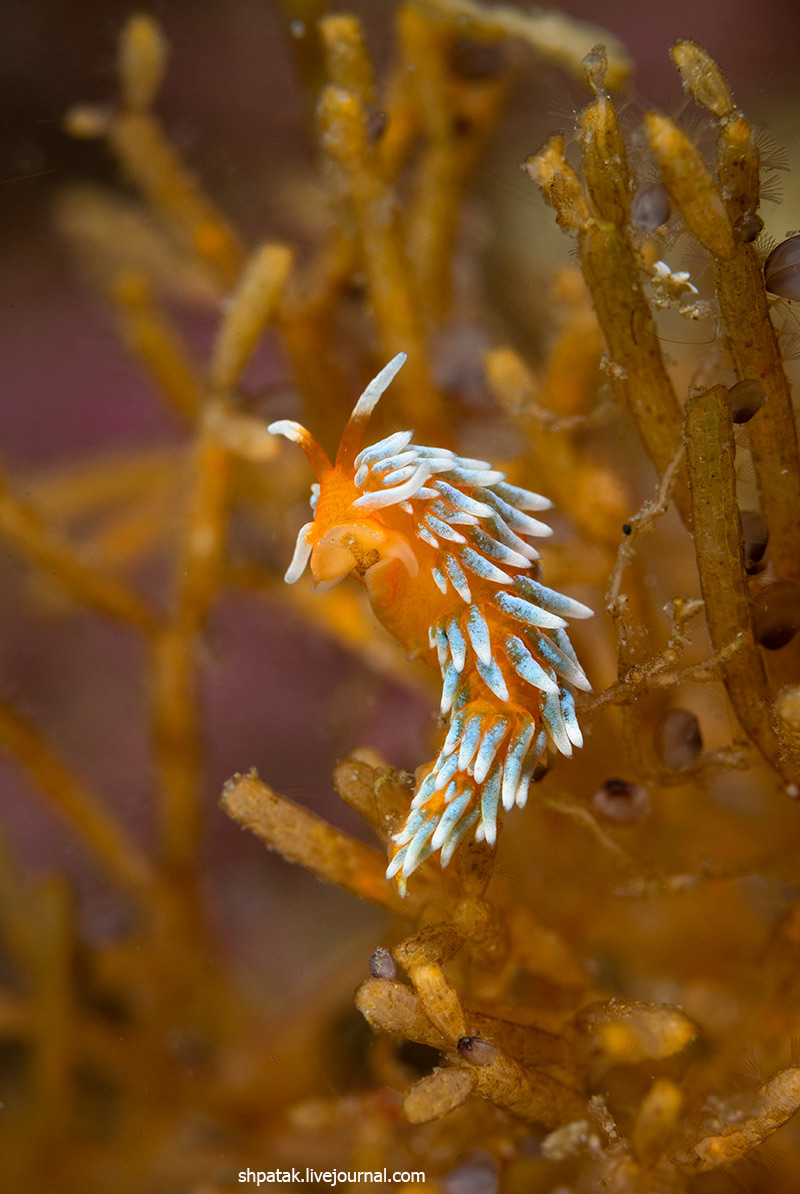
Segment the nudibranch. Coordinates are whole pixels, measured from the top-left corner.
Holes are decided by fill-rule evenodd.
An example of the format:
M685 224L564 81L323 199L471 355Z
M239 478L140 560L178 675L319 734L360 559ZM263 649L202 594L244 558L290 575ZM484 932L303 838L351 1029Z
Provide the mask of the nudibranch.
M371 412L407 357L400 352L366 388L346 425L334 464L304 426L287 420L272 423L268 429L301 445L317 476L310 503L315 517L301 528L285 580L296 583L309 563L316 590L325 590L352 572L365 584L375 615L409 653L440 669L442 680L441 714L450 720L439 754L415 793L405 825L395 836L387 877L398 875L401 886L426 857L439 850L442 868L448 864L456 848L474 826L475 839L495 844L501 811L524 806L536 765L552 750L567 756L583 742L575 711L574 689L591 690L566 633L567 619L588 618L590 608L545 586L537 579L539 555L528 540L551 535L551 528L529 514L550 508L548 499L509 483L485 461L460 457L451 451L413 444L413 431L399 432L363 449L363 437Z

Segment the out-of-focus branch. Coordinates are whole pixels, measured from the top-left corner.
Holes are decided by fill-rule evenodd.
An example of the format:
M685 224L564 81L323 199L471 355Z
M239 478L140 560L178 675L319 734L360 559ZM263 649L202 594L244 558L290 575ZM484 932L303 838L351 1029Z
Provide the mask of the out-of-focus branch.
M720 666L729 698L743 728L770 764L778 769L787 784L797 784L800 778L796 760L783 756L771 717L772 704L763 665L752 631L743 560L740 516L736 499L735 448L726 387L718 386L689 399L686 409L686 447L694 525L694 541L707 622L713 649L720 654ZM736 649L724 653L731 644Z
M152 889L154 878L150 863L104 808L96 796L55 756L44 737L34 725L4 702L0 701L0 745L15 758L37 787L76 827L114 880L140 898Z
M711 111L719 121L716 183L693 144L671 119L651 112L644 118L651 148L659 165L664 184L693 234L714 257L718 299L729 350L739 379L759 380L768 399L763 412L750 423L749 435L763 512L770 534L770 551L776 575L783 580L800 580L800 541L797 530L800 507L800 466L795 418L790 390L770 316L760 263L752 244L762 225L759 215L759 155L754 132L746 118L735 108L730 89L716 63L702 48L689 40L677 42L671 52L685 84L697 102Z
M302 807L275 792L251 772L247 775L236 775L225 785L220 802L227 813L243 827L252 832L271 849L278 851L287 861L298 863L322 880L332 883L393 914L404 918L413 916L417 911L413 897L404 900L385 877L386 859L383 854L359 842Z

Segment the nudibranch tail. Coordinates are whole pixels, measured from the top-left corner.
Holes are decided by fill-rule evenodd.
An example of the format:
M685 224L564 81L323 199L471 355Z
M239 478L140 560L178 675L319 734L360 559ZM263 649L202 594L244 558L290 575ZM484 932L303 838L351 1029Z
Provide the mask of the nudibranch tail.
M449 723L439 754L415 794L406 823L394 838L387 877L396 877L402 891L409 875L437 850L443 868L469 833L494 846L503 813L524 805L538 766L556 752L569 757L583 742L575 711L575 690L591 689L567 635L568 621L592 616L590 608L540 583L537 552L529 540L551 535L551 528L529 514L550 508L548 499L511 484L485 461L460 457L452 451L413 444L413 432L399 432L361 450L364 428L376 403L406 358L399 353L365 390L350 418L333 467L307 431L296 424L278 423L269 428L301 443L319 479L312 500L315 518L301 529L286 580L296 581L309 561L318 587L333 583L351 571L365 583L375 614L406 649L440 668L442 682L441 714Z

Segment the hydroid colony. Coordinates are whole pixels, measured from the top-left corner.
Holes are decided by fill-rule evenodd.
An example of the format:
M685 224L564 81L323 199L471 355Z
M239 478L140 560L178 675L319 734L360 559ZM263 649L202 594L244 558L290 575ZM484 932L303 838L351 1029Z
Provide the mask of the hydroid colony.
M558 16L470 0L415 0L389 7L397 59L377 81L358 20L325 14L323 0L283 0L290 45L315 110L323 169L313 254L272 239L252 251L187 169L152 107L166 63L166 41L150 17L132 18L121 34L119 105L71 112L71 131L104 138L145 204L80 191L63 204L62 222L101 282L128 341L184 433L179 446L108 462L76 461L66 475L2 484L1 540L49 585L55 579L89 621L111 619L140 645L153 754L142 798L158 793L159 841L151 850L120 824L108 792L97 793L60 757L61 732L0 697L0 742L42 797L58 808L129 903L128 925L110 942L83 941L66 882L30 884L5 855L0 872L0 926L9 957L0 1009L5 1175L16 1191L94 1192L219 1194L246 1168L426 1169L430 1194L502 1188L504 1194L608 1190L615 1194L796 1193L800 1069L790 1043L800 1030L798 858L798 662L797 519L800 483L791 396L766 298L757 234L760 166L755 135L715 63L692 42L672 51L687 89L705 108L715 161L669 118L650 112L642 130L621 129L609 91L626 75L626 57L607 35ZM247 368L260 341L277 350L304 424L331 438L351 408L351 383L390 361L356 407L333 464L298 424L282 427L307 450L318 479L315 516L300 534L289 580L309 564L320 588L353 571L394 637L441 672L449 729L416 782L363 749L337 764L334 786L378 841L370 846L248 772L225 784L222 807L271 850L378 909L384 919L345 925L347 901L281 903L285 876L265 858L270 894L256 884L207 924L209 860L200 851L204 818L216 836L222 814L202 806L202 761L211 733L199 691L218 677L205 638L214 607L259 607L247 652L256 658L271 615L277 637L305 622L402 684L414 666L387 648L355 583L319 597L280 580L307 492L306 471L258 419ZM544 57L588 80L592 93L574 128L582 164L557 136L526 164L563 226L575 236L579 261L552 278L532 263L530 286L545 297L544 345L529 318L515 352L475 269L466 337L448 355L441 338L464 313L462 264L478 256L460 221L469 175L499 119L515 73L529 78ZM599 615L574 633L598 694L580 698L586 748L530 787L527 812L493 845L496 818L525 798L531 760L575 746L571 689L586 686L560 624L585 612L560 590L584 595ZM225 947L241 917L245 935L268 926L268 980L281 976L272 1014L233 977ZM161 306L163 283L211 299L217 327L203 371ZM463 364L480 373L482 412L508 429L501 475L462 439L471 419ZM679 222L710 254L714 284L698 299L684 274L661 264ZM658 319L664 306L709 328L682 374L661 347ZM365 446L366 417L404 349L409 357L380 413L402 431ZM743 527L738 466L747 455L760 519L761 570ZM266 702L239 688L236 707L273 731L287 678L277 674ZM519 487L531 483L556 500L560 534L547 545L546 589L538 573L542 501ZM138 590L139 566L154 556L172 561L173 586L163 602ZM783 1157L775 1172L730 1170L781 1128ZM783 290L795 245L767 271ZM661 180L641 195L641 154ZM456 844L449 866L420 856ZM526 229L549 218L526 203ZM387 855L408 889L386 879ZM465 351L488 329L483 356ZM340 728L330 749L354 745Z

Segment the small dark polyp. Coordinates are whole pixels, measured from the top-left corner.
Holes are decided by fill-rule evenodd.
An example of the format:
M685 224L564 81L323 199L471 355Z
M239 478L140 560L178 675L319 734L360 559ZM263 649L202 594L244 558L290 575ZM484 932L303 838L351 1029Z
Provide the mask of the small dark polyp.
M643 232L651 232L663 225L668 221L671 211L669 197L661 182L651 181L642 184L637 190L633 198L631 209L632 220Z
M372 105L366 108L365 129L368 140L373 144L379 141L383 135L388 124L388 117L386 112Z
M604 818L622 824L631 824L643 820L650 812L650 797L646 788L612 776L591 796L591 804L594 812Z
M369 972L372 977L392 980L396 978L397 974L397 967L393 957L389 950L383 947L378 947L373 953L369 960Z
M669 770L678 772L690 766L696 759L702 749L702 738L697 717L691 711L684 708L674 708L667 711L659 720L654 731L654 745L656 753L660 759Z
M753 599L753 629L756 640L766 650L779 650L792 640L800 628L800 588L789 582L775 582L760 590Z
M800 235L794 235L781 243L769 254L764 266L764 273L766 288L772 294L791 300L800 300Z
M754 574L764 569L762 562L769 540L769 529L761 514L757 511L748 511L741 511L742 538L744 551L744 561L745 569L748 574Z
M478 1036L465 1036L460 1038L457 1044L457 1051L460 1058L475 1066L484 1067L493 1064L499 1054L496 1047L488 1041Z
M537 783L541 781L546 776L550 769L551 763L547 758L545 758L538 761L535 766L532 776L532 782Z
M733 424L742 424L748 422L761 408L767 399L762 384L754 379L743 379L730 388L728 392Z
M754 211L744 211L737 219L734 225L734 229L739 239L746 243L752 243L759 235L763 229L764 223L760 216Z
M450 53L450 66L453 73L461 78L473 81L478 81L494 77L504 69L506 62L506 55L503 45L498 41L478 41L468 38L457 38L452 45Z

